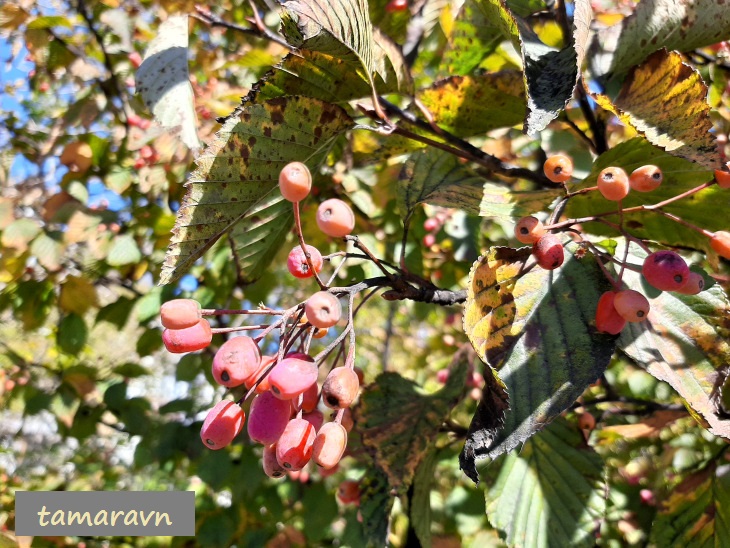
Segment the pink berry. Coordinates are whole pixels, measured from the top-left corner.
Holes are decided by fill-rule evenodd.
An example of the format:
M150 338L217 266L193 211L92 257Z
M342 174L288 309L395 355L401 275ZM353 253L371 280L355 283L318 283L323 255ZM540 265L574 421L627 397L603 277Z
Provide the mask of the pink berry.
M639 292L629 289L618 291L614 297L613 304L616 311L628 322L640 322L646 320L650 309L650 304L647 298Z
M359 389L359 382L357 374L350 367L336 367L331 370L324 382L322 386L322 399L324 404L328 407L335 409L348 408L357 396Z
M316 221L319 228L323 233L331 237L343 237L349 235L355 227L355 218L352 209L344 201L337 199L330 199L321 203L317 211Z
M317 432L322 426L324 422L324 415L320 410L316 409L307 413L303 413L302 418L310 423Z
M308 463L311 458L315 436L315 431L311 424L307 421L300 418L290 420L276 445L276 454L277 460L282 467L290 471L295 471L300 470Z
M562 266L564 259L564 253L562 244L559 238L552 233L548 233L539 238L533 245L532 252L539 266L547 270L552 270Z
M246 380L244 384L247 389L251 389L258 380L264 373L274 362L276 360L276 356L262 356L260 364L257 370ZM258 389L256 393L260 393ZM270 389L267 386L266 390Z
M301 409L306 413L312 412L317 407L319 400L319 386L315 383L303 392L302 396Z
M433 217L426 219L426 221L424 221L424 229L428 232L433 232L437 230L440 226L439 220Z
M322 328L328 328L334 326L340 319L342 311L340 301L333 295L325 291L319 291L311 296L306 302L305 307L305 315L309 323L315 327Z
M437 372L437 381L442 384L446 383L449 377L449 369L444 368L446 369L442 369Z
M257 372L261 363L261 354L258 346L252 338L245 336L239 336L228 340L220 347L213 358L212 371L213 376L217 383L228 388L232 388L242 385Z
M687 281L680 289L676 290L679 293L690 295L695 295L700 293L704 288L705 281L703 276L697 272L690 271Z
M212 333L210 325L205 319L200 319L194 326L181 329L168 329L164 330L162 336L163 342L167 350L172 353L185 353L200 350L207 347L212 342Z
M305 254L300 245L296 246L290 251L287 261L287 266L290 273L297 278L308 278L314 276L314 272L311 271L307 262ZM306 245L307 251L309 253L311 262L315 272L318 273L322 270L323 264L323 259L319 251L314 246Z
M649 284L658 289L664 291L678 291L687 281L690 273L689 268L683 258L673 251L662 250L650 254L645 260L642 267L642 273Z
M331 422L322 426L318 432L314 441L312 458L316 464L326 469L332 468L338 464L343 455L347 445L347 432L343 426L335 422Z
M282 196L287 200L291 202L298 202L307 197L311 189L312 183L312 178L309 170L306 165L300 162L291 162L282 169L279 176L279 186Z
M162 304L160 312L161 314L161 322L164 327L170 329L182 329L196 325L201 318L201 308L199 303L192 299L175 299Z
M430 233L426 234L423 238L423 242L424 246L429 248L435 245L436 241L436 237L434 234Z
M262 444L267 445L275 443L280 437L289 421L292 413L290 401L277 398L270 392L265 392L258 395L253 399L249 413L247 428L248 434L251 439Z
M272 392L280 399L290 400L298 396L308 389L311 385L317 382L318 372L317 366L312 362L296 358L285 358L275 366L268 377Z
M234 402L227 400L222 400L209 411L204 421L201 431L201 439L206 446L214 450L220 449L230 444L235 437L239 434L243 426L245 420L245 416L244 412L239 405Z
M285 477L286 471L279 463L276 457L276 444L264 446L264 449L262 461L264 471L267 476L273 478L280 478Z

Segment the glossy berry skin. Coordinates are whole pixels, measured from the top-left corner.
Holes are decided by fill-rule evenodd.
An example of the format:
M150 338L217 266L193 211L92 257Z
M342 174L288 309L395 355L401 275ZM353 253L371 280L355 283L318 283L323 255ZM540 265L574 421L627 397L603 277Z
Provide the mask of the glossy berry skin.
M539 240L546 232L542 222L535 217L531 216L527 216L520 219L515 226L514 234L518 241L525 244L533 244Z
M282 169L279 176L279 186L282 196L287 200L291 202L298 202L307 197L311 189L312 183L312 179L311 174L307 166L300 162L291 162Z
M359 504L360 498L360 488L358 482L351 480L345 480L339 485L336 497L344 504Z
M282 467L289 471L295 471L300 470L308 463L311 458L315 436L315 431L312 425L308 421L298 418L290 420L276 445L276 454L277 460Z
M311 296L305 303L305 315L309 323L315 327L320 328L328 328L334 326L340 319L342 311L340 301L333 295L325 291L319 291Z
M613 305L617 312L628 322L634 323L643 321L647 318L650 308L650 304L646 297L635 290L627 289L618 292L614 298Z
M719 255L724 258L730 259L730 232L724 231L716 231L710 240L710 244L713 250Z
M546 160L543 167L545 176L551 181L557 183L563 183L571 178L573 171L573 161L566 155L559 154L550 157Z
M196 324L191 327L180 329L168 329L164 330L162 336L163 342L167 350L172 353L185 353L200 350L207 347L212 342L212 333L210 325L205 319L200 319Z
M281 399L290 400L298 396L311 387L311 385L317 382L318 372L317 366L312 362L296 358L285 358L275 366L268 377L271 389L275 396Z
M344 201L337 199L328 199L320 204L317 211L316 220L319 229L325 234L331 237L339 238L350 234L354 228L355 224L355 218L352 209Z
M327 407L335 409L348 408L357 396L359 389L359 380L357 375L352 368L346 367L336 367L331 370L324 382L322 386L322 401Z
M343 426L335 422L330 422L322 426L317 433L313 446L312 460L321 467L326 469L330 469L337 465L341 459L346 449L348 436L347 432Z
M290 273L294 276L301 279L312 277L315 274L310 269L304 252L300 246L295 246L290 252L287 261L287 266ZM323 259L321 254L318 249L310 245L306 245L307 251L309 253L311 262L315 272L318 273L322 270L323 264Z
M660 186L663 180L663 174L660 168L654 165L645 165L633 171L629 178L629 184L631 189L640 192L651 192Z
M252 338L245 336L240 336L229 339L221 346L214 356L212 366L212 375L217 383L228 388L233 388L245 384L259 369L261 362L261 354L258 346Z
M730 171L719 170L715 170L714 174L717 185L721 188L726 189L730 189Z
M161 316L161 322L164 327L170 329L182 329L196 325L201 318L201 308L199 303L192 299L175 299L162 304L160 312Z
M290 419L292 414L291 403L287 400L282 400L275 397L270 391L259 394L253 399L249 413L247 424L247 431L250 438L255 441L262 444L267 445L273 444L279 439Z
M614 300L616 295L616 291L608 291L603 293L598 302L595 317L597 331L615 335L619 334L625 326L627 322L616 310L614 306Z
M657 289L664 291L678 291L687 281L690 273L689 268L683 258L673 251L664 250L660 250L649 255L645 260L642 266L642 273L648 283Z
M218 450L230 444L235 437L239 434L244 424L245 418L244 412L239 405L234 402L227 400L222 400L209 411L204 421L201 431L201 439L206 447L214 450Z
M607 199L613 201L618 201L626 197L630 191L629 179L625 171L618 167L612 166L604 169L598 174L597 184L599 192Z
M408 9L408 4L407 0L390 0L386 5L384 9L388 13L393 13L400 12L404 11Z
M564 251L560 239L554 234L548 233L541 237L538 241L534 243L532 252L539 266L547 270L552 270L562 266L564 259Z
M284 477L286 475L286 471L279 463L276 457L276 444L268 445L264 447L262 462L264 471L267 476L276 479Z
M700 293L704 288L705 281L703 276L696 272L690 271L690 273L686 283L679 289L675 291L682 294L691 295L695 295Z

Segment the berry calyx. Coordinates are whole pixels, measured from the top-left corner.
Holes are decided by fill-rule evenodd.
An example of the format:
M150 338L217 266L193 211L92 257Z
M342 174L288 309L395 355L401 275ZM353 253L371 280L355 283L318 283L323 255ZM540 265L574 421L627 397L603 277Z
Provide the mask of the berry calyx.
M295 246L290 252L287 261L287 266L290 273L294 276L301 279L308 278L314 276L314 272L310 269L304 252L300 246ZM322 270L323 262L322 256L318 249L310 245L306 245L307 252L309 253L311 262L315 272L318 273Z
M704 288L705 282L704 277L700 274L696 272L690 271L687 281L680 289L675 291L682 294L691 295L695 295L700 293Z
M209 411L205 419L200 433L201 439L207 447L214 450L218 450L230 444L235 437L239 434L243 426L245 419L245 414L239 405L232 401L226 400L222 400Z
M279 188L283 197L290 202L299 202L308 196L312 185L312 179L311 174L306 165L300 162L291 162L282 169L279 176Z
M541 237L538 241L533 244L532 252L539 266L547 270L552 270L562 266L564 259L564 252L562 244L559 238L555 235L551 233L547 233Z
M348 436L346 430L340 423L333 422L322 425L317 434L313 446L312 460L321 467L326 469L330 469L337 465L341 459L346 449Z
M276 454L277 460L282 467L289 471L295 471L300 470L308 463L311 458L315 436L315 431L311 424L306 420L299 418L291 419L276 444Z
M228 388L232 388L242 385L252 377L259 369L261 362L261 354L258 346L252 338L245 336L239 336L228 340L221 346L214 356L212 366L212 374L217 383Z
M613 303L615 309L627 322L639 322L643 321L647 318L650 308L650 304L647 298L637 291L628 289L616 292Z
M544 163L543 169L546 177L551 181L557 183L563 183L571 178L573 171L573 163L570 157L560 154L549 157Z
M167 350L172 353L183 353L196 351L207 347L212 342L212 333L210 325L206 319L200 319L195 325L182 329L165 329L162 334L162 340Z
M687 281L690 273L689 268L683 258L673 251L665 250L662 250L649 254L642 265L642 273L649 284L658 289L664 291L678 291Z
M162 304L160 312L161 316L161 322L164 327L170 329L182 329L196 325L201 318L201 309L200 305L196 300L190 299L175 299Z
M629 179L625 171L619 167L611 166L604 169L599 173L597 181L597 186L600 193L607 199L613 201L618 201L624 198L628 195L630 188Z
M716 231L710 240L710 244L713 250L720 256L730 260L730 232L724 231Z
M614 300L617 292L613 291L607 291L601 295L598 302L595 317L596 327L598 331L615 335L619 334L625 326L627 322L616 310L614 304Z
M355 219L353 211L348 204L341 200L335 198L324 201L320 204L317 211L316 220L318 226L321 231L328 236L337 238L346 236L350 234L354 228L355 224Z
M645 165L633 171L629 178L629 184L632 190L640 192L651 192L660 186L663 180L663 174L660 168L654 165Z
M359 389L359 378L352 368L346 367L336 367L331 370L324 382L322 386L322 399L324 404L329 408L338 409L349 407L353 401L357 396Z
M334 326L340 319L342 311L340 301L333 295L325 291L319 291L311 296L306 302L305 307L305 315L309 323L315 327L320 328L328 328Z
M527 216L521 218L516 224L514 232L516 239L522 243L529 244L533 244L539 240L546 232L542 222L534 216Z

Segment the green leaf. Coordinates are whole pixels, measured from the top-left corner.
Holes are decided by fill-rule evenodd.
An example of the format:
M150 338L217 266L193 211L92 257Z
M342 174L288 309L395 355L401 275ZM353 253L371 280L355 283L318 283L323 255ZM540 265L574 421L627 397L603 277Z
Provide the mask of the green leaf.
M27 28L30 29L47 29L56 26L60 26L70 28L73 26L71 22L68 18L61 16L42 16L34 19L28 23Z
M318 482L307 486L302 499L304 528L308 541L314 544L321 545L326 538L331 534L330 527L331 524L338 514L338 507L334 497L326 489L323 483Z
M148 375L150 374L150 371L138 363L128 362L121 365L117 366L113 368L112 372L118 375L122 376L126 378L136 378Z
M440 390L430 395L423 394L415 383L395 373L386 372L378 376L375 382L364 389L360 398L360 404L355 408L356 420L365 447L373 457L376 465L385 473L392 488L402 490L409 486L417 467L432 445L444 420L448 417L452 408L463 394L468 366L463 354L457 354L446 385Z
M59 271L62 267L62 263L65 246L55 238L42 231L35 239L30 246L30 253L37 258L39 263L50 272L54 272Z
M599 105L615 114L627 125L634 128L650 142L662 148L673 155L697 162L709 169L720 168L720 157L715 136L711 133L713 126L710 116L710 107L707 102L708 89L698 71L686 64L678 53L662 50L651 55L645 62L631 70L624 80L619 95L612 101L605 95L593 95Z
M370 545L377 547L386 546L389 532L390 516L394 498L391 494L388 477L381 469L374 465L367 468L360 481L360 514L362 518L362 525L364 534Z
M0 238L0 243L3 247L7 247L15 249L20 252L27 250L30 242L41 232L41 228L37 222L31 219L26 218L22 218L12 222L5 227Z
M430 502L431 488L434 479L434 475L438 462L436 449L432 449L423 460L416 471L414 478L412 489L412 495L409 502L409 517L411 521L411 525L415 532L418 539L423 547L430 548L431 544L431 506Z
M454 76L437 82L430 87L420 91L418 97L433 116L440 127L460 137L468 137L485 133L494 129L517 125L524 120L526 107L524 83L521 72L512 70L469 76Z
M620 80L632 66L638 64L652 53L662 48L687 52L697 48L714 44L730 38L730 11L725 0L641 0L628 17L610 27L599 30L593 39L591 60L593 73L602 80Z
M501 247L493 248L475 263L470 274L464 316L464 330L481 359L498 370L509 395L511 409L506 415L504 429L495 440L490 440L490 432L471 432L468 439L478 445L482 436L486 441L486 446L473 445L474 458L495 457L512 449L539 430L570 406L583 391L603 373L615 349L615 337L596 333L593 322L597 301L609 284L591 255L570 242L566 247L565 263L554 271L528 267L528 261L534 266L529 248L513 249Z
M607 166L619 166L629 174L638 167L649 164L656 165L662 169L664 180L660 187L649 193L632 192L621 202L624 208L654 204L675 196L712 179L712 172L698 164L676 157L652 145L642 138L635 138L618 145L599 157L593 165L591 172L575 189L595 186L598 174ZM707 237L667 218L658 213L649 211L624 212L624 221L634 236L676 246L689 247L706 251L710 249ZM723 216L716 214L726 192L714 185L693 195L691 207L687 207L687 200L680 200L662 207L664 211L676 215L693 224L712 230L727 229L727 224ZM617 210L615 203L609 202L596 191L569 199L565 214L570 218L584 217ZM614 236L619 235L616 231L600 223L585 223L586 230L595 234ZM617 215L606 219L617 223Z
M110 266L121 266L139 263L142 259L142 254L133 236L129 234L117 235L113 240L107 256L106 261Z
M682 546L693 547L697 546L720 547L724 545L725 539L730 538L730 465L724 464L719 466L712 466L688 477L676 488L662 504L652 525L651 536L652 543L657 546Z
M353 121L340 107L304 97L288 97L269 100L263 104L241 106L227 119L215 140L197 160L197 167L187 182L187 192L178 213L171 243L167 252L160 283L167 284L179 278L220 236L229 231L255 206L278 195L278 174L289 161L303 161L313 171L324 158L335 137L354 126ZM247 230L245 225L238 230Z
M398 182L397 196L399 207L404 215L412 212L417 204L425 203L447 207L455 207L469 213L508 221L543 209L560 195L561 190L553 189L536 191L514 192L504 185L488 183L451 154L433 148L429 148L414 153L404 167Z
M645 322L627 324L618 342L619 348L656 378L670 384L679 394L693 411L706 420L712 433L730 439L730 420L727 413L730 409L722 403L729 388L727 366L730 362L730 304L719 283L697 295L691 296L666 292L651 300L651 310ZM624 281L630 287L641 288L642 276L638 273L628 269L624 273ZM630 246L629 263L641 265L647 253L635 246ZM618 256L622 258L625 247L623 241L618 250Z
M72 313L64 317L59 324L56 336L56 341L60 349L67 354L75 355L79 353L85 345L88 338L88 329L83 318L77 314Z
M595 546L595 534L599 520L603 517L606 506L602 481L603 464L599 456L586 446L580 434L572 430L564 419L559 419L525 443L521 451L512 451L503 461L496 481L486 494L487 515L491 524L503 531L509 546L564 547Z

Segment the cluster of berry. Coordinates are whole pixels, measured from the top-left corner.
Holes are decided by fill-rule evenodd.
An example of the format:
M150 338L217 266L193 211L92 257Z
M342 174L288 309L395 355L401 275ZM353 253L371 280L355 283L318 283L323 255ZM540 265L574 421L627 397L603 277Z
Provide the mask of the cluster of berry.
M691 271L683 258L673 251L661 250L649 254L642 266L642 274L649 284L662 291L671 291L687 294L698 294L704 287L704 278L700 273ZM599 331L617 335L628 322L640 322L647 318L650 308L649 300L639 292L631 289L621 289L621 274L618 281L609 278L617 289L605 292L599 300L595 316L596 326ZM620 167L612 166L603 169L598 175L596 187L582 190L583 192L597 190L608 200L619 202L619 213L621 209L621 201L632 190L640 192L650 192L658 188L663 182L663 174L660 168L654 165L646 165L638 168L629 175ZM559 227L555 225L545 225L533 215L520 218L515 227L515 237L522 243L533 245L532 253L537 264L544 269L552 270L561 266L564 259L563 245L559 237L548 231ZM560 154L548 158L544 164L544 173L550 181L564 185L573 175L573 163L569 157ZM730 232L724 231L709 232L666 214L670 218L692 228L709 237L710 247L722 257L730 259ZM714 182L721 188L730 188L730 172L716 169ZM642 241L632 238L645 248Z

